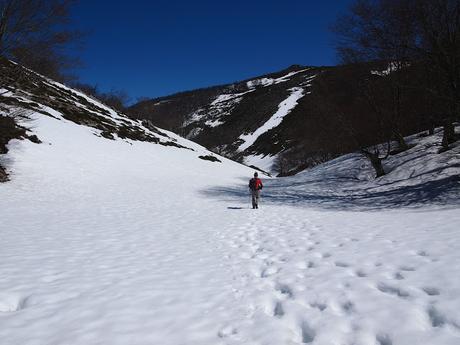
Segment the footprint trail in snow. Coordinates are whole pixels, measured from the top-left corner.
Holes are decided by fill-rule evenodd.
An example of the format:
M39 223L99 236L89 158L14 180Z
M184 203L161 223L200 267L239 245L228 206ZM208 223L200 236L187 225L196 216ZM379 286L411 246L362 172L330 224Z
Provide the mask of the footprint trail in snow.
M390 223L399 220L397 212L377 216L377 222L382 222L383 227L366 228L366 223L372 222L372 215L353 213L340 215L345 219L341 226L328 212L308 212L293 208L286 212L277 212L271 205L252 213L246 214L246 223L220 232L222 239L234 252L226 257L233 268L233 279L240 303L247 306L244 316L228 325L234 332L228 335L228 344L258 343L263 344L354 344L358 345L411 343L416 338L422 343L430 341L441 344L454 344L460 340L459 314L451 304L459 305L460 300L450 301L443 298L443 294L455 291L455 283L446 266L450 263L458 267L459 261L458 253L451 256L445 256L441 247L434 246L423 227L407 227L407 232L391 231ZM452 236L452 232L437 228L438 244ZM417 219L417 214L411 214L408 218Z

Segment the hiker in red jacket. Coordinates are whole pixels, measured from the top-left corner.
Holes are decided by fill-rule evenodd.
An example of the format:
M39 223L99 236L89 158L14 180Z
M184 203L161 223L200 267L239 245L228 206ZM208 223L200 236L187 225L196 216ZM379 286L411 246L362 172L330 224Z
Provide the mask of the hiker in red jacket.
M258 209L258 203L260 196L260 191L262 190L263 186L261 179L258 178L258 174L256 171L254 174L254 178L252 178L249 182L249 188L251 192L252 200L252 208L254 209Z

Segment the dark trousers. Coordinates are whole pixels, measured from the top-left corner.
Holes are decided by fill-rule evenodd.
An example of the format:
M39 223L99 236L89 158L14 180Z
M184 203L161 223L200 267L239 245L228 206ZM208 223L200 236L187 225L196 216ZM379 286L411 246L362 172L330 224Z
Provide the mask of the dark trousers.
M254 208L258 208L258 204L260 196L260 190L251 190L252 202L252 207Z

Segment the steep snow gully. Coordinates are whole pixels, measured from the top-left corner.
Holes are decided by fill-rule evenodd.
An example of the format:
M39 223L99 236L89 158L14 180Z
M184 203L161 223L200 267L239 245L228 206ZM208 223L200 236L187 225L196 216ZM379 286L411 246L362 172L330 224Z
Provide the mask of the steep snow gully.
M0 187L0 343L5 345L174 344L222 344L411 345L415 344L456 345L460 343L460 273L459 146L439 156L431 148L440 138L412 138L418 145L402 156L389 160L390 175L376 182L369 178L372 169L356 155L345 156L292 178L266 179L261 209L250 210L246 184L252 170L222 158L222 163L199 160L196 156L208 153L204 148L168 133L180 144L195 149L190 150L125 139L108 140L95 135L95 130L66 120L36 114L33 130L43 142L13 141L1 163L10 171L10 181ZM439 184L424 189L429 180Z

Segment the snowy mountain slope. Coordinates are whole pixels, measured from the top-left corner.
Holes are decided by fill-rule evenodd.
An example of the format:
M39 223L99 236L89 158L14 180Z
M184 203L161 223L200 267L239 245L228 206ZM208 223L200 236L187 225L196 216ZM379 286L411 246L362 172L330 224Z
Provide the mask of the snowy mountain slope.
M189 91L138 103L128 109L128 114L134 118L149 119L155 124L189 138L217 153L276 174L286 175L298 172L341 155L357 151L360 145L372 145L384 141L381 134L394 131L394 103L387 80L392 77L391 66L383 62L326 67L307 67L295 65L279 72L225 85ZM398 131L405 136L428 129L445 113L444 104L432 99L421 90L407 89L400 103L400 116L398 115ZM363 86L369 82L377 96L374 100L381 107L377 117L375 109L363 97ZM409 66L402 72L410 75L420 73L415 66Z
M294 110L300 99L308 95L314 79L317 73L321 73L321 69L298 66L292 66L286 70L276 73L228 85L193 91L149 101L145 101L135 105L128 110L129 114L135 118L147 118L204 145L208 148L232 158L236 158L251 166L254 162L261 163L252 156L262 155L272 162L278 153L285 148L284 141L274 148L271 139L286 116ZM271 171L271 164L265 164L266 169ZM255 142L263 147L256 148Z
M264 124L253 132L249 134L242 134L239 138L243 143L238 147L238 151L243 151L251 147L258 138L260 136L270 130L277 127L283 120L284 117L297 105L297 101L305 95L303 88L296 87L288 90L292 92L283 102L278 105L278 110Z
M289 96L278 105L278 111L272 115L267 122L272 124L267 128L266 122L254 131L259 133L251 141L246 140L248 136L253 137L253 133L239 136L235 143L242 142L237 150L241 152L249 148L257 139L259 135L278 126L284 117L295 107L297 100L305 96L304 87L312 85L309 83L315 76L309 76L310 69L308 68L288 73L278 78L264 78L252 80L246 82L247 90L243 92L233 91L231 90L239 87L234 85L230 88L224 91L225 93L219 95L211 102L209 106L201 108L186 117L184 125L186 132L191 124L195 124L193 132L187 133L187 137L192 138L196 137L200 133L208 127L215 127L224 125L228 118L234 116L233 112L238 104L244 100L245 95L250 96L251 93L270 86L288 82L294 75L302 75L305 82L299 86L287 89ZM304 73L308 73L306 78ZM278 114L281 110L282 114ZM276 121L272 120L276 117Z
M220 157L222 164L198 159L198 155L209 155L203 147L152 126L152 131L118 114L96 112L90 118L82 108L105 108L95 100L77 98L75 108L67 97L59 99L60 109L81 109L79 118L99 120L82 125L66 118L72 116L45 105L47 96L16 90L16 95L9 95L10 107L42 99L31 107L49 115L33 111L25 125L43 141L40 145L27 140L12 140L0 161L10 172L10 182L0 184L0 344L14 345L141 345L162 344L233 345L240 344L277 345L284 344L411 345L415 344L456 345L460 342L460 263L459 146L437 155L439 136L412 137L413 149L392 157L387 163L388 175L373 181L371 168L357 155L348 155L290 178L265 179L260 210L248 209L247 179L253 174L251 169ZM106 126L98 128L98 123L111 124L113 140L101 135ZM133 139L119 136L120 126L129 125ZM135 140L150 137L158 140ZM143 136L132 134L142 130Z
M185 150L194 151L193 157L213 155L201 146L180 137L173 133L159 129L147 121L134 120L108 107L97 100L92 98L77 90L69 88L64 85L48 79L8 61L1 61L2 74L10 77L11 81L6 83L0 90L0 100L2 116L18 117L23 124L23 128L28 129L27 133L32 133L38 137L37 141L43 140L40 126L35 130L36 122L47 121L42 117L48 117L56 121L61 121L69 125L76 124L84 126L86 132L106 140L121 140L130 145L137 141ZM17 80L12 79L16 74L19 68L21 77ZM50 134L45 132L45 138ZM57 128L59 124L52 124Z

